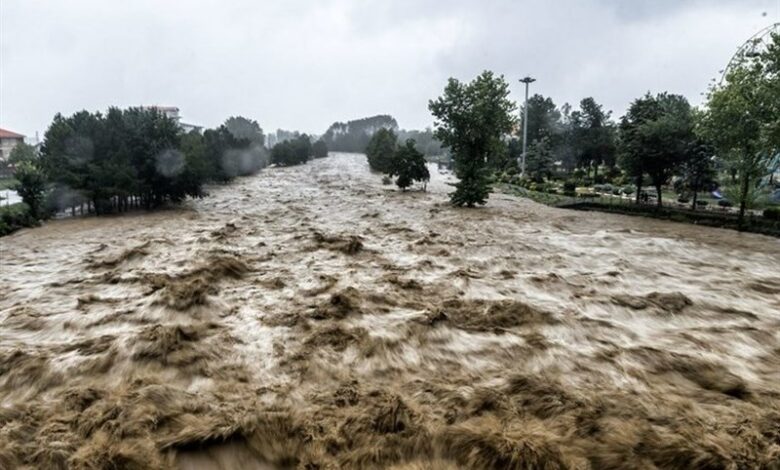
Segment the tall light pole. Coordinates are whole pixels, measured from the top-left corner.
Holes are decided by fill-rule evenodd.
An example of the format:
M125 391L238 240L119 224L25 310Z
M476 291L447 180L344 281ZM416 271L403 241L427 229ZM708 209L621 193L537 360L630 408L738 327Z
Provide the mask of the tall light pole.
M528 76L518 81L525 84L525 103L524 107L523 130L523 148L521 164L521 175L525 176L526 161L527 151L527 139L528 117L528 102L529 88L529 84L537 80Z

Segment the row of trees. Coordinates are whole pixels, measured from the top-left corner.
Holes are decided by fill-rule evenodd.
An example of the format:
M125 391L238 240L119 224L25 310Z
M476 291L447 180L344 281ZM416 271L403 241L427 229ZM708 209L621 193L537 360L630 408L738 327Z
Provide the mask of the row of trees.
M125 211L133 207L153 208L168 202L177 202L189 197L203 197L203 184L210 182L225 182L237 176L251 174L268 164L267 152L263 149L264 135L257 122L240 117L230 117L223 126L203 132L182 133L177 123L156 110L137 108L124 109L110 108L105 114L82 111L67 117L57 114L46 133L39 154L21 146L14 156L18 185L17 190L35 218L41 218L51 211L79 208L99 214Z
M424 155L416 147L415 139L407 139L403 145L399 146L397 135L390 129L383 128L375 132L365 149L370 169L384 174L391 178L395 177L397 186L404 191L415 182L427 182L430 178Z
M280 142L271 149L271 163L281 166L288 166L302 164L306 163L311 157L318 158L323 158L327 156L328 152L328 148L324 141L320 139L312 145L310 137L305 134L302 134L294 138Z
M647 94L634 101L618 123L592 98L583 99L575 111L567 105L558 108L550 98L535 94L528 102L528 148L526 177L541 182L560 172L583 171L596 182L599 178L599 169L635 180L637 201L646 177L656 189L658 206L662 205L662 189L675 175L680 189L691 192L695 208L697 194L715 179L717 170L726 170L740 185L732 197L740 203L740 218L744 216L760 177L768 172L767 163L780 148L780 37L776 36L766 50L743 57L728 73L723 84L713 88L703 109L694 109L683 96L666 93ZM460 180L451 196L453 204L470 206L484 204L490 191L490 174L507 171L516 172L523 142L512 134L523 126L514 119L516 106L508 99L508 85L503 78L486 71L468 84L451 78L440 97L428 103L435 120L435 136L452 154L455 172Z

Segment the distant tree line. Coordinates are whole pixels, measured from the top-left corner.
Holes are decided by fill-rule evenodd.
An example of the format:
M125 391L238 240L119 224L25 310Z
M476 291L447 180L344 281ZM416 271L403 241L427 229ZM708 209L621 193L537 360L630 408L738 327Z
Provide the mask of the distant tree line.
M372 136L381 129L386 129L397 131L398 125L396 121L392 116L386 115L379 115L370 117L353 120L346 122L337 122L332 124L323 135L322 139L331 151L346 152L363 152Z
M337 122L331 125L325 133L322 138L330 150L342 152L355 152L360 153L364 151L374 134L383 129L392 131L400 142L405 142L410 139L414 141L416 150L427 156L439 156L445 153L440 141L435 136L431 129L419 130L409 130L399 129L397 122L391 115L378 115L370 117L345 122Z

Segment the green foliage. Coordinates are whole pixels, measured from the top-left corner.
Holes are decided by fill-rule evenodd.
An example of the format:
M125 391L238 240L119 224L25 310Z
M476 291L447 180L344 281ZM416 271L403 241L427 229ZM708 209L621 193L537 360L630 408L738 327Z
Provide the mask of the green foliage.
M265 164L262 148L257 144L262 141L262 133L256 123L238 117L227 121L235 128L240 128L243 122L247 129L254 129L254 144L247 138L237 138L225 125L213 130L208 130L202 135L196 132L182 134L176 122L153 109L132 108L124 110L110 108L106 114L83 111L68 117L57 114L45 135L39 162L40 168L53 186L50 196L50 204L55 211L88 203L97 214L127 210L131 204L149 208L159 206L167 201L177 202L189 197L202 197L202 185L208 181L227 181L236 176L253 173Z
M42 170L32 161L22 161L16 165L15 176L19 183L14 188L28 208L31 216L36 219L43 217L42 210L46 188L46 179Z
M32 216L28 206L22 203L6 206L0 206L0 236L4 236L24 227L31 227L38 224L37 218Z
M550 138L546 136L536 140L529 146L528 151L526 165L526 171L529 177L534 181L539 183L544 181L545 178L550 178L552 174L554 166L552 151L552 144Z
M713 147L705 141L701 139L696 139L691 142L685 159L682 163L680 170L681 176L679 189L681 193L686 193L690 192L693 196L692 208L696 209L698 200L698 192L714 184L715 178L714 157L715 151Z
M225 121L224 125L229 132L237 139L242 140L247 140L253 144L262 147L265 143L265 136L262 129L256 121L239 116L229 118Z
M405 145L399 147L396 151L392 159L391 170L389 173L391 177L396 176L396 185L403 190L404 190L416 181L430 181L430 176L423 154L417 150L413 139L408 139Z
M312 154L312 145L310 139L306 134L302 134L297 138L279 143L274 146L271 151L271 162L280 166L289 166L301 164L305 164L309 159Z
M318 139L312 146L312 153L314 158L324 158L328 156L328 149L327 145L323 139Z
M505 150L505 144L502 140L503 136L511 131L515 122L513 115L516 106L508 99L509 91L508 85L502 76L495 77L492 72L486 71L469 83L462 83L451 77L442 96L429 102L429 108L436 119L436 136L444 146L450 149L454 159L456 176L461 180L455 185L456 190L450 194L451 202L456 205L472 207L476 204L485 204L491 190L488 170L486 165L491 155Z
M561 120L561 113L557 108L551 98L543 96L539 94L535 94L528 99L528 139L529 147L534 142L539 141L545 138L550 139L560 134ZM520 125L522 130L524 114L524 103L520 111L521 118Z
M23 142L21 142L13 147L8 158L8 164L17 165L26 162L34 162L39 158L34 147Z
M716 86L710 91L702 121L702 131L715 146L719 155L739 178L739 190L734 193L734 200L740 204L740 224L744 219L744 214L753 199L752 191L756 181L766 169L766 162L780 147L780 72L780 35L773 35L769 49L740 57L725 78L725 84Z
M398 140L404 142L410 139L415 140L415 148L425 156L440 156L446 154L440 143L435 137L434 132L429 128L422 131L418 130L398 130Z
M579 110L572 112L569 118L569 128L570 136L568 142L578 167L593 167L597 170L600 164L614 165L615 161L616 150L614 125L610 118L611 113L604 111L602 106L597 103L592 97L581 100Z
M780 207L769 207L771 208L766 208L763 212L763 217L764 217L771 220L780 221Z
M207 172L215 181L226 182L238 176L244 176L254 173L263 165L262 158L257 147L253 147L251 142L247 139L239 139L225 127L227 126L223 125L215 129L209 129L204 132L202 137L205 150L205 157L207 168ZM198 139L193 134L192 139ZM197 155L197 145L195 149Z
M397 136L393 131L385 128L381 128L372 136L365 149L365 151L371 170L382 173L390 173L393 169L392 163L397 146Z
M683 96L664 93L653 96L649 94L634 101L620 123L621 159L621 166L641 184L641 178L644 173L648 174L658 193L657 205L662 206L661 186L666 184L676 170L685 162L692 147L692 143L695 139L693 114L690 105Z

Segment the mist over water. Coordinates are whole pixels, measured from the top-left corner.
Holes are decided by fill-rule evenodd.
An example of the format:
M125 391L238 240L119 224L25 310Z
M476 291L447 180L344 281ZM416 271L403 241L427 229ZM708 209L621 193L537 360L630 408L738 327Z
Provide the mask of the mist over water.
M400 193L369 173L364 155L334 154L299 167L271 168L230 185L207 188L211 197L188 202L180 209L113 217L61 219L3 238L0 283L0 467L95 468L107 463L127 468L289 468L295 465L328 468L718 468L772 468L780 458L780 242L769 237L647 219L561 210L496 193L484 209L456 209L447 204L448 180L432 167L428 193ZM176 169L176 158L161 157L163 168Z

